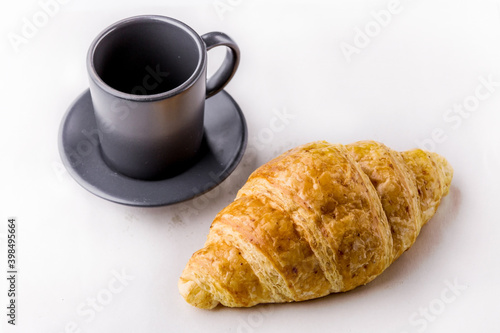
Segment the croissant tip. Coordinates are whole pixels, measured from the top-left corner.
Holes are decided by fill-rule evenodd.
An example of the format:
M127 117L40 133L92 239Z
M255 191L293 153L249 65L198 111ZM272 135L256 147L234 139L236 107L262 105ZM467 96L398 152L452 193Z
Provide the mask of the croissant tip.
M436 163L438 168L440 168L441 171L444 178L444 183L443 196L447 195L449 192L449 190L453 176L454 172L453 168L446 158L438 154L433 152L429 152L429 153L432 157Z
M186 279L181 277L178 282L178 288L181 295L188 303L198 308L205 309L213 309L220 303L214 299L212 294L206 291L202 288L194 281Z

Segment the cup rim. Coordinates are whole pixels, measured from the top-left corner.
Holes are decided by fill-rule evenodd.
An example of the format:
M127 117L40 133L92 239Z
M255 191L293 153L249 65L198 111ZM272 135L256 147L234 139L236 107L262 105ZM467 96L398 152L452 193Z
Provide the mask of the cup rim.
M179 94L185 91L197 82L203 71L206 64L206 55L204 42L198 34L190 27L186 24L176 19L170 17L158 15L139 15L137 16L129 17L116 22L112 24L99 33L92 42L87 53L87 67L90 78L100 89L116 97L131 101L142 102L162 100ZM118 90L105 83L96 71L93 59L96 49L101 41L109 34L119 28L136 23L141 21L146 22L157 21L177 26L192 37L196 44L199 54L198 62L195 69L189 78L175 88L160 93L148 95L141 95L126 93Z

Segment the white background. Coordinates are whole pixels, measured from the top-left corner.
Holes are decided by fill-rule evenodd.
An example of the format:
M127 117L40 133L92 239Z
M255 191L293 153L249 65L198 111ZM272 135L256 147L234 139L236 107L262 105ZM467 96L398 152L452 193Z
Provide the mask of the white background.
M382 26L374 18L390 8L390 1L281 1L235 0L207 1L128 0L124 1L70 0L58 7L53 16L41 24L35 34L16 47L8 40L15 34L21 36L25 19L31 22L43 8L36 0L4 1L0 13L0 81L1 107L0 214L1 257L0 310L2 332L320 332L491 332L499 330L500 266L499 252L500 220L498 215L500 176L500 20L498 2L482 0L459 1L403 0ZM200 310L188 305L177 292L177 281L190 255L203 245L213 216L230 202L251 171L288 148L314 140L347 143L364 139L376 139L395 149L408 150L421 144L445 156L456 170L451 189L434 218L423 229L415 245L373 282L354 291L307 302L241 309L218 308L212 311ZM242 47L241 67L227 89L244 111L249 127L249 150L235 172L218 188L195 200L161 208L141 208L118 205L96 197L78 185L62 168L57 146L58 127L67 107L87 86L85 55L91 40L108 25L120 19L140 14L157 14L179 18L200 33L218 30L228 33ZM18 250L19 260L17 326L6 325L6 224L9 216L18 218ZM270 130L277 112L291 114L281 127ZM211 72L223 53L215 51L211 55ZM454 105L462 105L462 114L454 112ZM356 49L356 53L346 54L341 49ZM369 30L368 40L358 31Z

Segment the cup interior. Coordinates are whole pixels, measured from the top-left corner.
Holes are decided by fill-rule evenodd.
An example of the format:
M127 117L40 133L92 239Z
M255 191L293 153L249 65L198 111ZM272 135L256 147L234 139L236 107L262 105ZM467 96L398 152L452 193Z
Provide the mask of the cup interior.
M195 36L184 27L178 24L157 20L137 20L124 23L111 29L96 42L92 57L93 65L98 76L109 86L121 92L134 95L153 95L173 90L189 80L201 63L201 47Z

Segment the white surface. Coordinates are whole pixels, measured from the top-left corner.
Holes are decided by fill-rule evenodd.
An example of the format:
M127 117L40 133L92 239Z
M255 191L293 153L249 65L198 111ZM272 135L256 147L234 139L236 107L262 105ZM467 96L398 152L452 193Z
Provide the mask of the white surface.
M17 326L6 325L6 279L0 279L1 332L304 332L498 332L500 287L498 191L500 184L500 85L479 88L481 77L500 83L500 24L498 4L494 1L422 1L403 0L389 23L348 61L340 49L344 42L355 46L356 28L375 27L371 11L387 10L390 1L274 1L240 0L201 1L122 1L72 0L61 6L40 30L15 52L7 37L10 32L20 34L25 16L29 20L42 9L36 0L4 2L0 15L0 60L2 108L0 206L1 276L4 277L6 219L12 215L18 218L19 291ZM177 291L177 280L190 255L203 245L213 216L230 202L251 171L274 156L291 147L314 140L347 143L364 139L376 139L398 150L412 149L425 139L431 139L434 131L434 150L445 156L456 169L450 195L445 198L436 216L423 229L416 244L371 284L353 291L308 302L241 309L199 310L185 303ZM73 99L87 87L85 55L90 42L99 31L120 18L147 13L166 15L181 19L201 34L220 29L238 41L242 51L241 67L227 89L243 108L249 127L249 148L241 165L219 188L197 199L168 207L148 209L122 206L101 199L85 191L62 168L57 148L57 133L62 116ZM461 116L449 110L457 103L474 102L476 88L483 97L476 109ZM276 111L293 115L279 126L275 126ZM229 10L219 14L213 4L225 4ZM130 278L121 282L114 276L124 271ZM97 299L96 310L91 307L92 299Z

